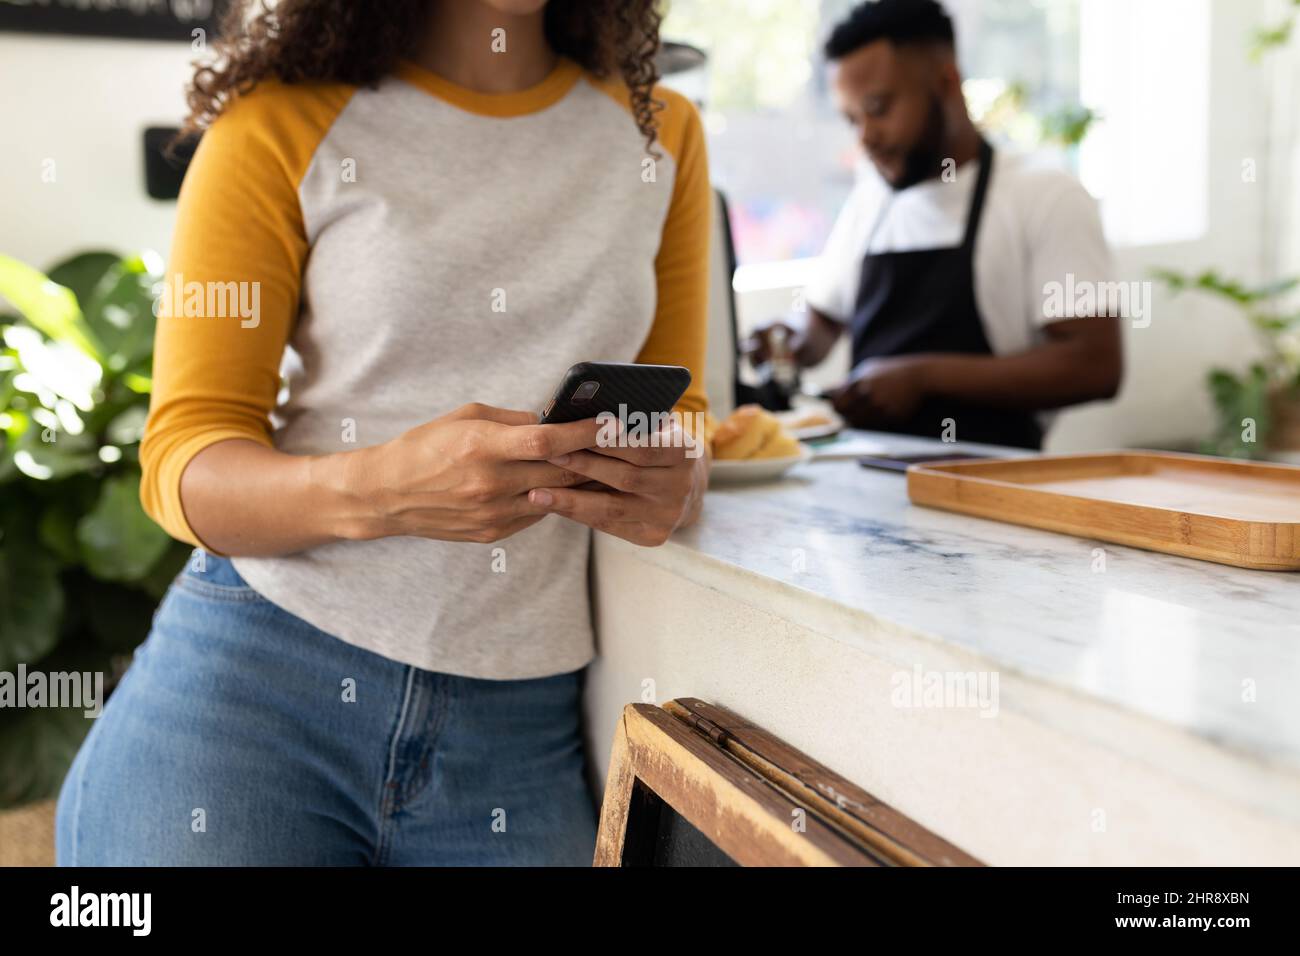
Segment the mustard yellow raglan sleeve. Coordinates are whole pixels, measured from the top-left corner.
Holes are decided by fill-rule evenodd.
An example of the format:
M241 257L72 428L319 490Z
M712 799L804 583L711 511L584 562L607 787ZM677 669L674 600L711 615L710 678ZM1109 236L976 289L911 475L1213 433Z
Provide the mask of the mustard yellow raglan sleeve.
M225 439L242 438L272 445L269 414L276 404L283 352L298 311L301 276L308 246L298 196L299 184L319 140L305 116L332 108L315 93L314 108L298 108L313 95L268 82L230 104L203 136L183 182L156 326L151 404L140 449L142 476L140 496L143 509L176 539L203 545L187 521L180 497L180 478L189 461L203 448Z
M698 112L690 101L674 91L656 88L655 95L667 103L661 114L660 146L672 156L675 164L673 191L656 261L657 305L652 328L636 360L640 363L682 365L691 371L693 381L673 410L681 413L688 428L695 424L695 413L705 414L705 439L711 449L712 431L716 424L709 413L705 385L709 284L709 248L713 202L703 128Z

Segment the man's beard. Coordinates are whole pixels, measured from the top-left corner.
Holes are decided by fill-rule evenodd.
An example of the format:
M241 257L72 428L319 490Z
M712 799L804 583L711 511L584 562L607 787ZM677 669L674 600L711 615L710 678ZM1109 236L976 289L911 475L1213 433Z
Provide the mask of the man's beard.
M942 169L945 139L945 121L939 96L932 97L930 112L920 139L907 154L902 175L898 180L888 183L894 191L899 191L939 175Z

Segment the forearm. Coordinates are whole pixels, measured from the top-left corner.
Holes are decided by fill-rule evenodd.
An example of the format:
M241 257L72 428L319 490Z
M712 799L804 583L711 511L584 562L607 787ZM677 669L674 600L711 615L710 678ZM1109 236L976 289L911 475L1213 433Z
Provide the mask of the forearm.
M809 308L804 317L803 328L799 330L799 335L795 353L796 362L802 367L816 366L826 359L841 334L843 327L813 308Z
M202 543L219 554L234 556L271 556L292 553L330 542L370 537L371 514L358 479L364 472L366 449L322 455L290 455L250 440L234 439L213 443L198 453L187 465L181 479L181 499L189 524Z
M1077 347L1073 344L1050 342L1017 354L1002 356L948 353L927 355L921 360L923 391L927 394L1014 410L1038 410L1056 408L1114 396L1119 384L1118 359L1109 352Z

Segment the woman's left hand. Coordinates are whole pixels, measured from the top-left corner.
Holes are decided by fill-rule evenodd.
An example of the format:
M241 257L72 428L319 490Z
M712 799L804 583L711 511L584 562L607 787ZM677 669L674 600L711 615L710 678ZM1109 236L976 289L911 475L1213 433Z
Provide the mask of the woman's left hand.
M680 424L672 421L660 434L660 447L626 445L592 448L551 459L552 463L605 485L608 490L584 490L580 488L540 488L530 491L530 501L555 513L642 546L657 546L665 542L676 528L690 525L698 518L708 481L709 457L702 439L683 437Z

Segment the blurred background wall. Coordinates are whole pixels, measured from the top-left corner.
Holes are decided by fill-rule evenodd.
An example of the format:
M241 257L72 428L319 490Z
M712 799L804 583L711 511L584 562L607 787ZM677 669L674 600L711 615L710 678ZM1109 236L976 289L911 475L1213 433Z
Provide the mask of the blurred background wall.
M0 250L42 269L73 252L89 247L107 247L125 252L146 247L165 253L170 242L175 203L149 199L144 186L142 132L147 126L176 125L184 111L184 87L190 75L191 48L188 42L60 37L0 32L0 129L4 144L0 157ZM54 182L44 182L42 174L51 159L54 163Z

